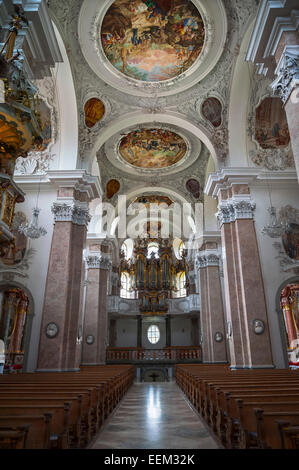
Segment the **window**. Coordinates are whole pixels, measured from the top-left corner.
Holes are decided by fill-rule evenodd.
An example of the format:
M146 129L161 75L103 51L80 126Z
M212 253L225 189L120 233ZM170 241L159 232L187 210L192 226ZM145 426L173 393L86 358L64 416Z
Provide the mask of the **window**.
M155 242L152 242L148 244L147 258L151 258L151 257L154 252L155 258L159 258L159 244Z
M132 257L134 248L134 243L132 239L128 239L122 244L121 249L121 250L124 254L125 259L128 260Z
M155 325L152 325L148 330L148 334L147 334L149 342L154 345L158 343L160 339L160 332L159 328Z
M186 283L186 273L184 272L180 272L182 273L178 273L177 277L177 281L178 297L185 297L187 296Z
M129 274L126 272L122 272L121 277L121 284L120 297L125 298L130 298L130 291L129 293L130 287L130 281Z

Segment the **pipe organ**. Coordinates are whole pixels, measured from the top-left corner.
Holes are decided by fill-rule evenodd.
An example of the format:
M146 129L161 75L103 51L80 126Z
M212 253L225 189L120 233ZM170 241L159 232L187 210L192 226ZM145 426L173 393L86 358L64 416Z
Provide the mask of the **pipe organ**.
M121 252L121 259L119 271L120 281L120 286L123 287L122 279L127 278L127 289L131 294L131 298L140 299L139 309L142 314L161 315L168 313L168 299L176 297L179 291L178 280L180 274L184 274L186 294L189 285L188 278L188 267L186 261L186 252L185 249L180 260L176 258L173 249L168 240L159 239L154 241L149 241L145 239L137 239L131 259L127 260L123 252Z

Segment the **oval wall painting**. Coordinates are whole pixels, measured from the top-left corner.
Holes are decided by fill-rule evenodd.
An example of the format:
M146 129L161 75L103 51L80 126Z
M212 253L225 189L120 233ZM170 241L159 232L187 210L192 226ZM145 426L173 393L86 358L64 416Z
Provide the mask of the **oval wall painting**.
M148 82L157 82L172 79L182 74L192 66L199 56L203 48L205 40L205 29L203 19L192 1L186 0L116 0L108 10L102 24L101 35L101 41L106 57L117 70L129 77L138 80Z
M92 128L93 127L102 119L105 113L105 106L103 102L97 98L90 98L86 103L84 108L85 118L85 123L88 128Z
M120 182L114 178L107 183L106 190L107 198L110 199L116 194L117 194L120 188Z
M183 159L187 152L187 145L183 138L174 132L164 129L140 129L130 133L121 140L119 150L121 157L127 162L135 167L149 169L159 169L169 167L174 165Z
M214 97L210 97L204 101L202 105L202 113L205 118L216 128L220 126L222 121L222 105L220 101L216 98Z

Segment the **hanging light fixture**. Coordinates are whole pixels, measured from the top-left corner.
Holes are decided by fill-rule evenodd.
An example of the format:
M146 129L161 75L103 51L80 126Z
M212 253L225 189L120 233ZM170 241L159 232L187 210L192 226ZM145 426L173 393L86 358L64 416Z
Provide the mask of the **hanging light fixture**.
M268 179L267 179L269 195L270 202L270 206L268 209L268 211L270 215L270 224L264 227L262 231L263 234L268 236L273 239L281 237L283 233L284 233L286 228L283 224L278 222L277 217L277 211L275 207L273 205L271 195L271 191Z
M47 232L44 227L39 227L38 224L38 217L40 213L40 209L38 208L38 204L39 196L40 192L41 178L40 179L38 193L37 198L36 207L32 209L33 214L31 222L26 224L22 224L19 228L18 231L23 234L27 238L34 239L38 239L42 236L46 236Z

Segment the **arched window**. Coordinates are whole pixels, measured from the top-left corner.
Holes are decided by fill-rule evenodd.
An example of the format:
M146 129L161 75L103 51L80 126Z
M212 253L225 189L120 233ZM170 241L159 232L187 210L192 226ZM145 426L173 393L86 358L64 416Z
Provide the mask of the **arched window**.
M155 256L155 258L159 258L159 244L155 242L150 242L148 245L147 258L151 258L152 254L156 255Z
M177 292L178 292L177 296L180 297L185 297L187 296L186 283L186 272L184 271L177 274Z
M122 272L121 275L121 282L120 297L123 298L127 299L132 298L132 292L130 284L130 277L128 272Z
M158 343L160 339L160 330L157 325L153 325L149 327L147 335L149 342L154 345Z
M134 248L134 243L132 239L128 239L122 244L121 249L121 250L124 254L126 260L128 260L132 257Z
M179 249L179 255L182 259L183 256L183 253L186 248L184 243L183 240L180 244Z

